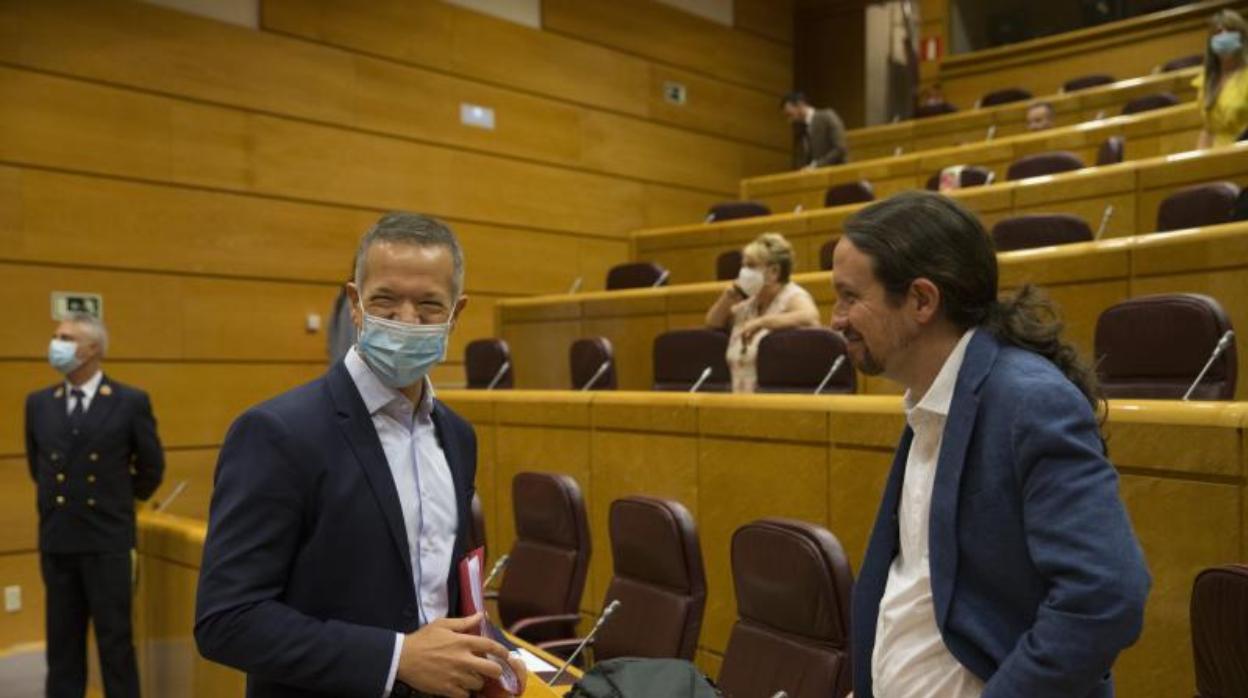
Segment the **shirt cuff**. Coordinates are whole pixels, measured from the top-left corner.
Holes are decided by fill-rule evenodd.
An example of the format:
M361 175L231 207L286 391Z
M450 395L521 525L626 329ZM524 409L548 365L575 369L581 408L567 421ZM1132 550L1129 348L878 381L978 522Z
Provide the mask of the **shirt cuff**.
M384 692L382 698L388 698L391 694L395 683L404 637L402 633L396 633L396 637L392 659Z

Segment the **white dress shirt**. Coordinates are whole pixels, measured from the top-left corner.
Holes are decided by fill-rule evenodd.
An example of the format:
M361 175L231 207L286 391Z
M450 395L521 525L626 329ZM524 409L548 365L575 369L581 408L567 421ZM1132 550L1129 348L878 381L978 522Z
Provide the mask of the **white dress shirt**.
M983 692L983 682L953 656L944 643L937 625L931 585L929 553L929 524L933 487L944 430L958 376L968 343L975 332L973 328L963 335L943 365L934 382L916 406L909 392L904 397L907 421L914 434L907 458L898 514L900 548L890 567L885 591L880 604L872 662L873 693L881 698L978 698Z
M67 399L66 404L67 414L72 414L75 407L77 399L73 396L72 391L76 389L81 391L85 394L82 398L83 405L82 410L84 414L88 411L102 381L103 374L101 370L97 370L95 374L80 386L75 386L67 380L65 386Z
M432 385L426 376L421 404L417 407L401 393L382 384L353 346L344 358L344 363L370 415L380 441L397 490L405 526L418 610L422 625L446 616L449 605L447 584L458 526L458 510L451 471L437 438L432 418L434 394ZM384 695L389 695L394 684L404 636L398 633Z

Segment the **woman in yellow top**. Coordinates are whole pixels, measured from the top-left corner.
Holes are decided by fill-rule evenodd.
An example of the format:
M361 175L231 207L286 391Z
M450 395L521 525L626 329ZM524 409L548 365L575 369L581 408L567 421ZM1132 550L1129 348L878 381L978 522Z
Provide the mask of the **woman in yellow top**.
M1204 125L1198 141L1199 149L1233 144L1248 127L1248 70L1243 70L1248 62L1248 48L1245 44L1245 38L1248 34L1248 25L1236 11L1222 9L1211 20L1210 38L1207 44L1204 73L1192 81L1199 91L1198 103L1203 107Z

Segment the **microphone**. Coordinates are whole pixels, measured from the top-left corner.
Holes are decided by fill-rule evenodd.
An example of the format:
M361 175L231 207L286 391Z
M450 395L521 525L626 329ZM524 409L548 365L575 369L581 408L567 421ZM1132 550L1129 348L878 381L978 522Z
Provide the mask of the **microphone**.
M789 698L787 692L781 689L771 696L771 698Z
M189 480L181 480L176 485L170 495L154 506L154 510L158 512L162 512L185 490L189 483Z
M567 293L570 295L578 292L581 288L583 281L583 277L577 277L573 282Z
M1096 240L1100 240L1105 232L1110 221L1115 211L1115 206L1111 203L1106 205L1099 225L1094 238Z
M511 364L509 360L504 362L488 384L485 390L493 390L511 368Z
M610 602L604 610L589 633L578 645L574 651L559 669L552 679L546 684L549 686L554 686L583 649L595 636L605 622L620 606L620 602L618 599Z
M665 269L655 281L652 285L652 287L659 287L663 285L668 279L670 275L670 271Z
M803 206L801 203L797 203L793 209L793 213L801 213L803 210Z
M607 371L610 367L610 358L602 363L593 375L581 389L583 391L588 391Z
M704 223L710 224L716 222L716 216L714 212L708 214L704 220Z
M815 395L820 395L834 375L840 368L846 360L846 354L842 354L836 358L829 370L813 393Z
M498 573L502 571L509 561L509 555L504 553L496 562L481 587L484 589L488 588Z
M1233 330L1227 330L1218 341L1208 360L1194 381L1183 396L1182 401L1188 401L1191 395L1201 382L1218 357L1229 348L1234 338L1234 334Z
M985 140L992 140L996 133L997 128L996 124L991 124L988 129Z
M706 366L689 391L691 393L696 393L711 375L712 373L712 366Z
M893 154L895 156L900 156L903 152L903 146L899 145L895 147Z

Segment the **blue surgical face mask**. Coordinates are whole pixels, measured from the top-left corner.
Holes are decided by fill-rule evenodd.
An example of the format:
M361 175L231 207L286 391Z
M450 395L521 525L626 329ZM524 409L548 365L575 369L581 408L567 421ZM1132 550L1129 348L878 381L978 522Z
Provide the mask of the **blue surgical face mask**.
M398 389L412 385L424 378L430 370L444 359L452 323L418 325L388 320L367 314L360 303L363 323L357 343L359 353L385 386Z
M48 350L48 360L52 367L62 374L66 374L73 371L83 364L77 356L78 346L77 342L53 338L50 342Z
M1213 35L1210 39L1210 48L1216 55L1224 57L1241 51L1242 45L1242 38L1238 31L1222 31Z

